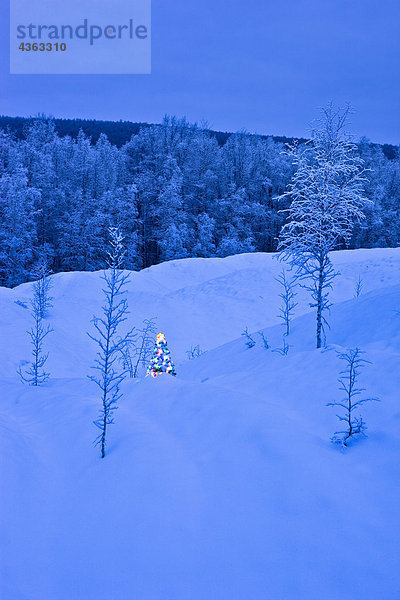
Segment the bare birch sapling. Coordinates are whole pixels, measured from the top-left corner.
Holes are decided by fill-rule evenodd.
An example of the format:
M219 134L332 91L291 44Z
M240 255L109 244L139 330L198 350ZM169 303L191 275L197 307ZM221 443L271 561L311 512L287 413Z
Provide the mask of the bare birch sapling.
M337 353L340 360L344 361L345 365L344 369L340 372L340 376L338 380L340 389L344 394L343 399L328 404L328 406L333 406L338 407L342 410L341 414L337 414L337 418L344 424L345 429L340 431L335 432L332 438L333 442L347 446L351 438L358 435L365 436L366 425L362 417L359 413L359 407L363 404L370 401L378 401L378 398L360 398L360 396L365 390L365 388L358 387L358 383L361 370L368 364L372 364L367 360L362 358L363 353L359 348L355 348L342 352Z
M103 290L105 300L102 310L102 316L98 317L94 316L92 320L95 331L93 335L88 333L89 337L98 345L98 351L93 368L97 373L88 377L99 387L101 394L101 406L98 418L93 422L100 432L94 443L100 446L101 458L104 458L107 438L107 429L114 421L114 413L121 397L120 386L127 372L119 370L119 358L122 348L126 347L132 334L133 329L121 337L119 333L120 326L126 321L128 313L128 304L125 296L126 292L126 285L130 277L122 269L124 256L123 237L117 228L109 228L110 240L110 249L108 253L108 269L104 271L102 278L106 284Z

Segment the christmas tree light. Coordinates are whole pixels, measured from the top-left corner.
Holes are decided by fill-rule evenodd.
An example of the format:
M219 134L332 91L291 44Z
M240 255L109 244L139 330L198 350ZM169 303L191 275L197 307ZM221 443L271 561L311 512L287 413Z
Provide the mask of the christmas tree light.
M176 376L175 368L171 358L170 354L164 334L158 333L152 359L147 371L146 375L151 374L152 377L155 377L162 373L167 373Z

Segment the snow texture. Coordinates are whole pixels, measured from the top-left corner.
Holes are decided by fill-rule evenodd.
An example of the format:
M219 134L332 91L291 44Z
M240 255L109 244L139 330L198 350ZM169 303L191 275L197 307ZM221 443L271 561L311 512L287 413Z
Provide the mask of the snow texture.
M133 273L127 288L130 314L125 328L140 327L144 318L157 317L157 330L164 332L177 366L177 377L126 379L120 389L123 393L108 440L108 455L102 461L93 445L93 420L99 409L97 389L86 377L97 349L86 334L92 315L98 313L102 301L100 273L62 273L52 276L53 307L45 320L55 330L46 340L50 380L40 388L21 385L15 372L29 356L29 312L24 306L32 295L32 283L0 291L1 316L0 329L0 445L0 595L3 600L179 600L395 600L400 597L400 486L400 249L373 249L333 252L333 264L341 273L332 289L331 329L327 331L328 350L315 350L314 316L304 290L299 289L287 357L271 350L282 346L284 327L278 318L281 263L271 254L244 254L221 259L179 259ZM337 426L335 410L325 405L340 398L337 377L342 366L335 351L359 346L372 363L363 370L361 383L369 395L382 400L362 406L368 436L341 450L329 441ZM246 326L251 334L262 330L272 349L265 350L260 336L255 335L256 345L249 349L240 333ZM186 351L197 344L205 353L188 361ZM360 297L353 297L359 275L364 284Z

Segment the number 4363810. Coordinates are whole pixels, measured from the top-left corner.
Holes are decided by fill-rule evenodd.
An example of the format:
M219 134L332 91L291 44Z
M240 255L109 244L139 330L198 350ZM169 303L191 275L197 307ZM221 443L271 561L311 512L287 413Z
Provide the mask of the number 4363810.
M19 46L19 50L24 51L34 51L34 52L38 51L42 52L57 51L66 51L67 47L65 43L49 43L51 42L45 43L34 43L22 42Z

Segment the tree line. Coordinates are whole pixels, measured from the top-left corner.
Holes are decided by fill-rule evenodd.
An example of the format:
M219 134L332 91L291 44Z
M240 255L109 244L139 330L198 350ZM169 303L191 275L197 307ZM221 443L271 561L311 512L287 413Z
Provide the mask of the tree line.
M275 139L240 133L230 135L221 141L209 129L172 117L166 117L161 125L139 125L130 139L119 147L101 133L95 142L80 129L76 137L59 134L54 119L42 118L34 119L19 136L8 130L0 132L0 285L14 286L32 278L37 264L45 259L53 272L102 269L105 263L109 228L116 227L124 237L126 269L140 269L173 258L223 256L243 252L276 252L281 229L290 219L291 196L285 193L298 167L286 144ZM356 151L364 166L363 194L369 200L364 209L365 218L356 224L348 239L338 239L335 248L386 247L400 245L400 159L398 150L389 157L381 147L362 139L356 146Z

